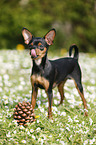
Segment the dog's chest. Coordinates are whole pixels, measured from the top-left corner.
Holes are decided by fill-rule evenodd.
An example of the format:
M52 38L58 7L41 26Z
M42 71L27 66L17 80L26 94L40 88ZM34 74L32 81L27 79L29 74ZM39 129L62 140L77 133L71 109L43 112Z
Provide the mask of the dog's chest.
M45 78L42 76L35 74L34 73L31 77L31 83L33 87L34 85L34 84L43 86L43 88L47 91L49 87L49 81Z

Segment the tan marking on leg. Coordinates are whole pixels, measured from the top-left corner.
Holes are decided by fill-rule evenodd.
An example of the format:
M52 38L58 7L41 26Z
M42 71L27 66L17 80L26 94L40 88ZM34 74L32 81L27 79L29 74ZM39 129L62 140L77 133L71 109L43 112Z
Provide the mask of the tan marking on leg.
M37 94L38 88L36 91L34 87L33 86L32 92L31 103L34 110L36 102Z
M48 118L49 118L53 119L52 115L52 107L50 108L49 106L48 108Z
M60 94L61 98L60 104L62 104L65 97L64 94L64 85L67 80L67 78L65 81L60 83L58 86L58 90Z
M60 104L62 104L64 99L64 89L63 91L64 82L60 83L58 86L58 90L60 94L61 97Z
M50 108L50 103L48 95L48 94L47 92L48 102L48 118L51 119L49 118L53 119L52 116L52 109L53 97L52 99L51 106Z
M87 106L86 99L84 97L84 93L81 93L78 87L76 81L75 83L75 79L74 82L79 94L80 94L81 97L83 102L84 108L85 109L87 110ZM87 112L85 110L85 116L88 116Z

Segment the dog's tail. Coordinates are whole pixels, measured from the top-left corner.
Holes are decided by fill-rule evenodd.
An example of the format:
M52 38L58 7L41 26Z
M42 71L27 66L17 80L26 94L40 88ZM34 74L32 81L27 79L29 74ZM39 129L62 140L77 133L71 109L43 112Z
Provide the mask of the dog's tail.
M75 51L74 52L74 58L78 60L79 54L77 45L74 44L70 46L69 51L69 55L70 57L72 55L73 47Z

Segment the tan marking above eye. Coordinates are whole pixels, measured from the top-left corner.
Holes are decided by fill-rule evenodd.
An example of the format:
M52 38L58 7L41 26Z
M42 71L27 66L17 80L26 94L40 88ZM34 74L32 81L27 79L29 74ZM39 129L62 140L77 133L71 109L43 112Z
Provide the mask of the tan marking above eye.
M33 42L31 44L33 47Z
M43 44L39 42L38 45L39 46Z

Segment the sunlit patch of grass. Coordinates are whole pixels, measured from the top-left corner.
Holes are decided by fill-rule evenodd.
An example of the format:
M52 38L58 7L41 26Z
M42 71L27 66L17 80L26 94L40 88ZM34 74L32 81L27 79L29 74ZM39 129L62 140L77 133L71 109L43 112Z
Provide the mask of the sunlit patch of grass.
M35 109L35 113L37 117L36 122L32 123L33 124L28 124L27 128L22 126L18 126L17 122L13 118L13 113L15 105L19 102L24 102L22 101L30 102L31 98L31 85L30 80L31 64L31 60L28 51L24 51L20 52L13 50L12 51L8 50L2 50L0 53L0 144L18 144L16 145L23 144L42 144L40 145L47 144L61 144L65 145L70 144L82 144L86 145L93 144L95 145L96 139L96 55L85 54L81 53L79 59L80 66L81 66L84 90L84 94L87 101L88 107L88 112L89 116L84 118L84 111L82 102L73 82L74 81L68 81L65 85L65 99L62 105L58 106L60 100L60 96L56 87L53 91L53 105L52 109L53 115L53 120L50 120L47 118L48 114L48 99L46 94L44 90L39 90ZM55 57L52 53L52 58Z

